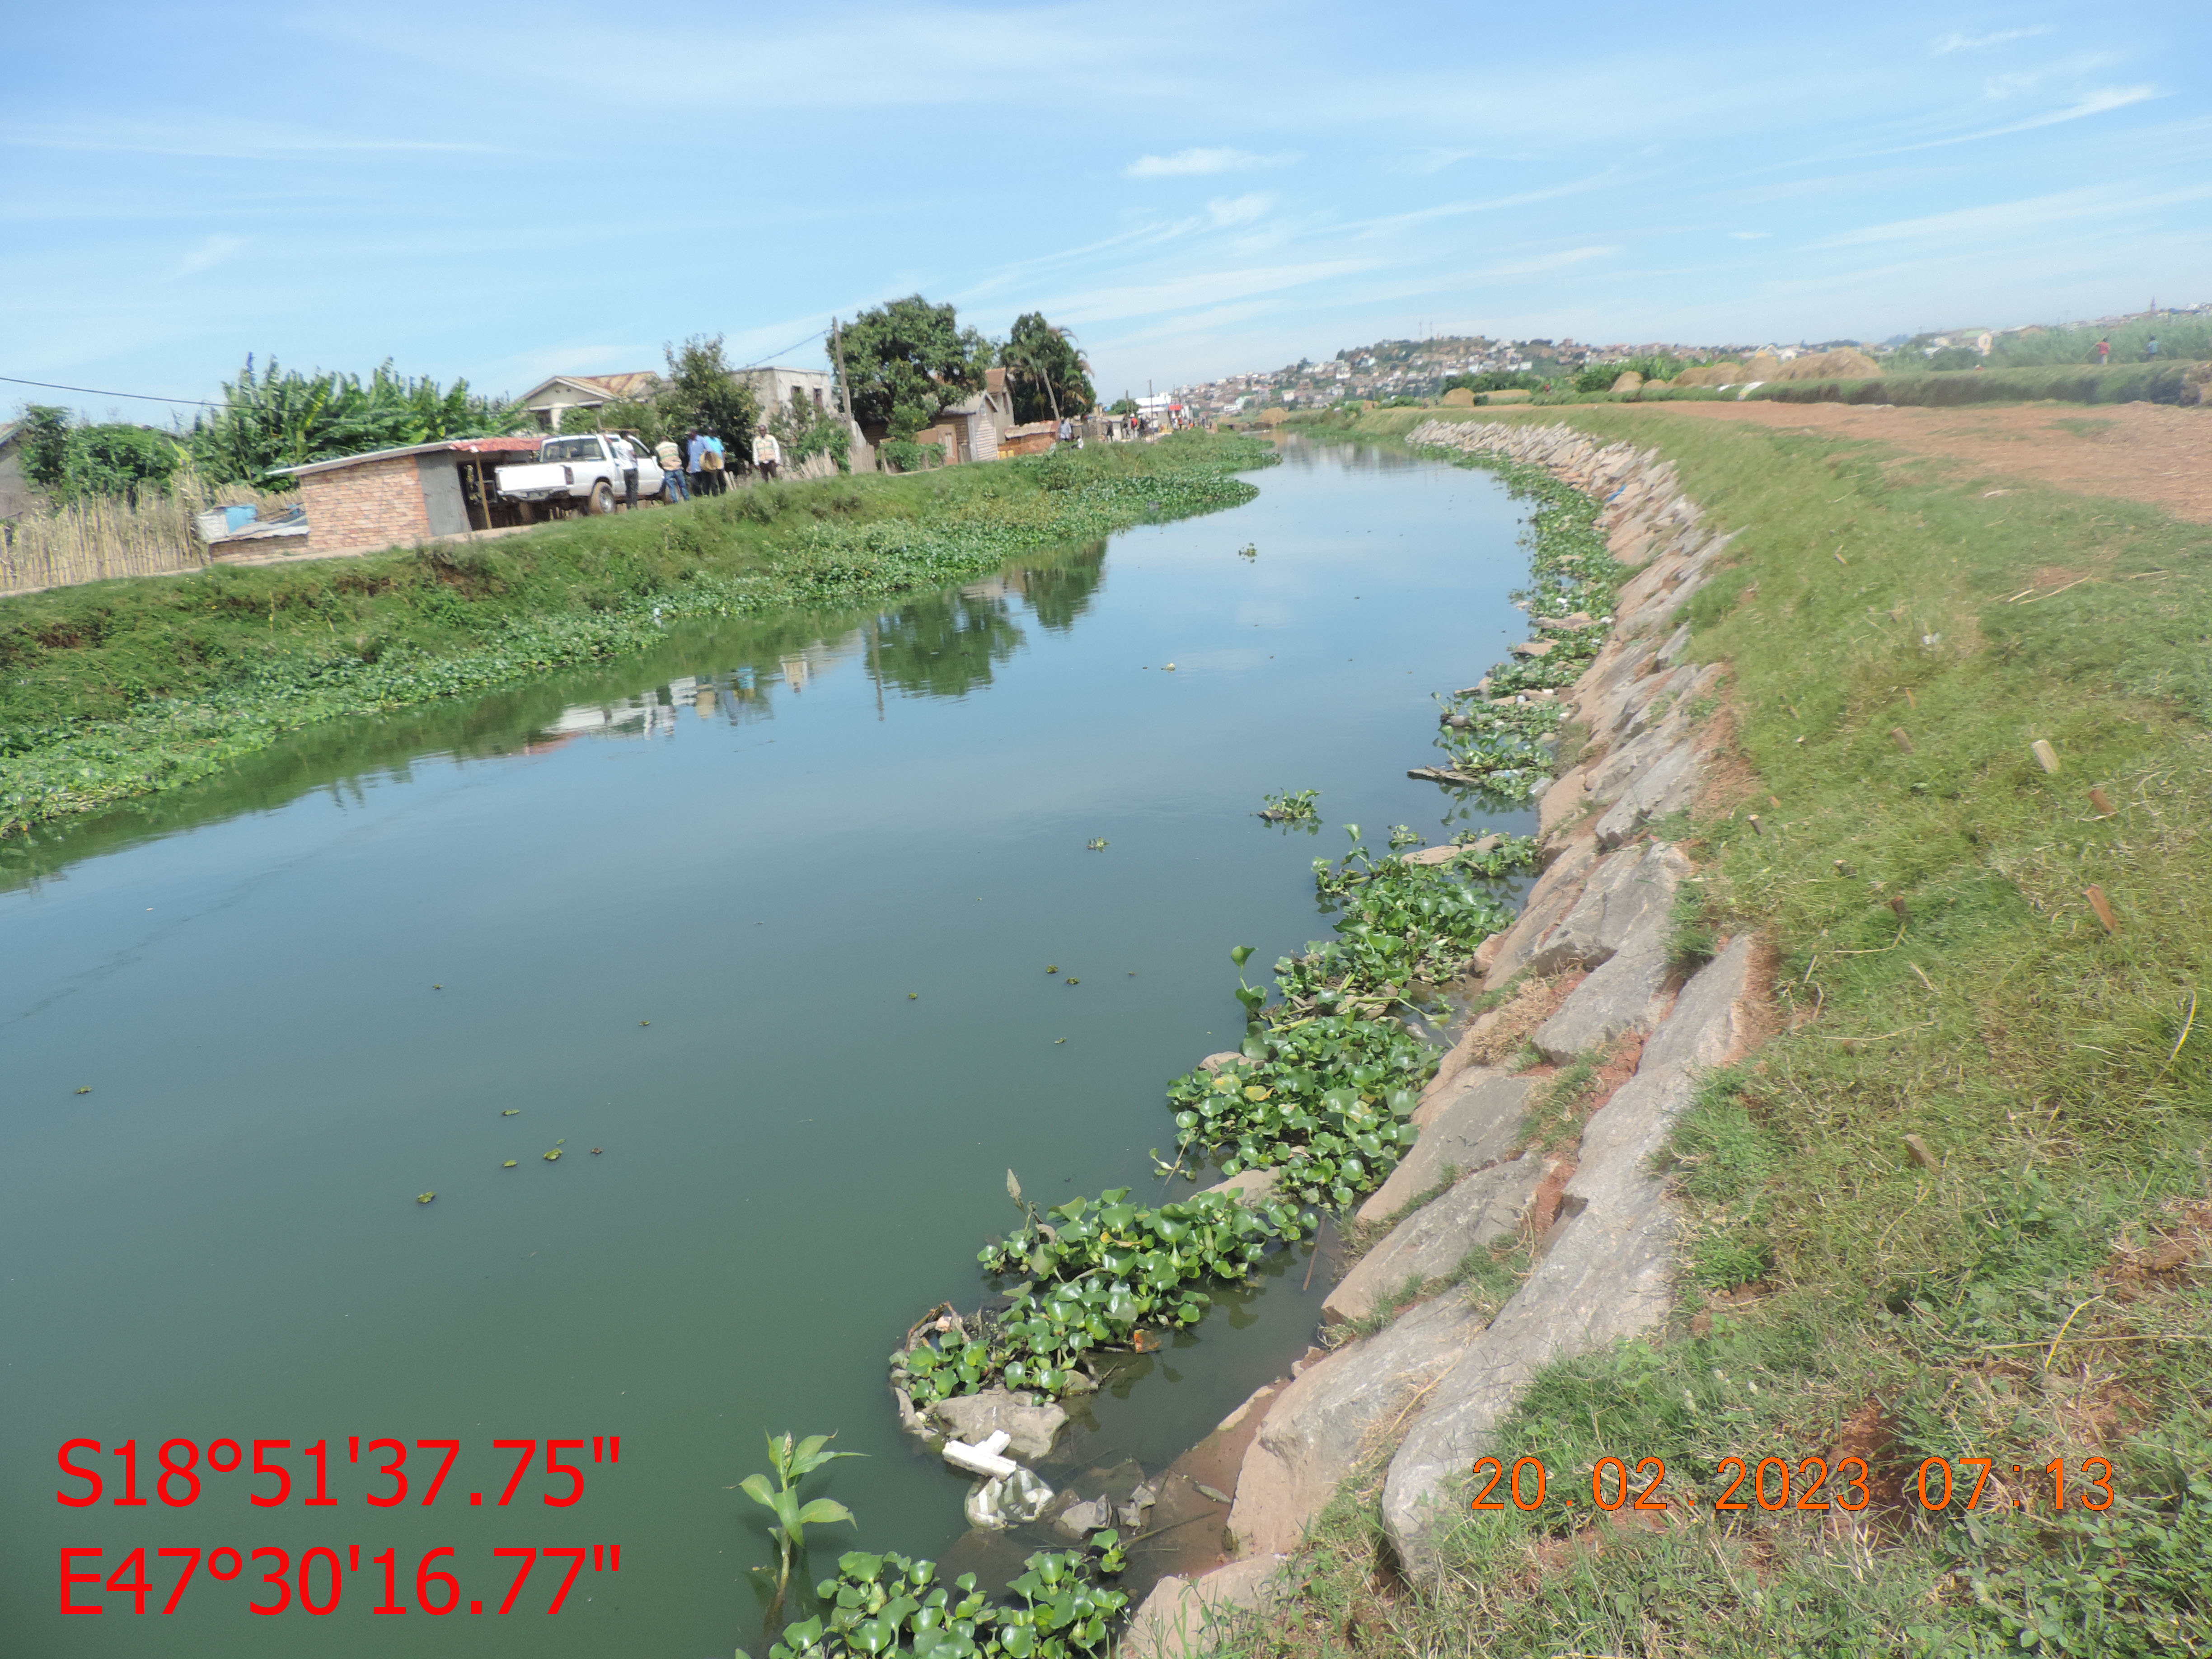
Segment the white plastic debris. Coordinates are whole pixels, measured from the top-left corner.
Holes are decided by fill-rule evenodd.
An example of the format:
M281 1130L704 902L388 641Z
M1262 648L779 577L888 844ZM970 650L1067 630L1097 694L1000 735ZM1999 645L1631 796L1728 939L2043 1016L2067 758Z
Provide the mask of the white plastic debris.
M943 1449L944 1459L957 1468L993 1480L1003 1480L1018 1472L1020 1466L1001 1454L1012 1437L1006 1431L995 1431L978 1445L947 1439Z
M970 1490L963 1506L970 1525L981 1529L996 1530L1036 1520L1051 1503L1055 1493L1042 1479L1028 1470L1014 1465L1011 1474L985 1481Z

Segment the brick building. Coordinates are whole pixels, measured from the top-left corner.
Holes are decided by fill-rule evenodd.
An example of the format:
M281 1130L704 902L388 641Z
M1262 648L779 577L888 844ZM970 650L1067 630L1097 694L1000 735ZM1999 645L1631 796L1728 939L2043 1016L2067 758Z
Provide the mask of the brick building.
M534 454L540 441L533 435L447 441L281 469L298 478L313 551L322 553L368 551L449 535L527 522L519 504L498 500L495 471L499 465Z

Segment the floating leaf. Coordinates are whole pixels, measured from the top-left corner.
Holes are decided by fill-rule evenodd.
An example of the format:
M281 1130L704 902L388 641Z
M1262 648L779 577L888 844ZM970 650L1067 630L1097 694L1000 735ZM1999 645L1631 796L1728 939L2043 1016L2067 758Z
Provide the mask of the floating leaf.
M545 1161L557 1161L562 1155L561 1150L557 1147L546 1152L544 1156Z
M437 1194L433 1191L418 1194L416 1200L419 1205L426 1205L432 1201Z
M504 1109L501 1115L505 1116L519 1115L520 1109Z
M518 1167L517 1160L507 1160L502 1164L502 1167L509 1169Z

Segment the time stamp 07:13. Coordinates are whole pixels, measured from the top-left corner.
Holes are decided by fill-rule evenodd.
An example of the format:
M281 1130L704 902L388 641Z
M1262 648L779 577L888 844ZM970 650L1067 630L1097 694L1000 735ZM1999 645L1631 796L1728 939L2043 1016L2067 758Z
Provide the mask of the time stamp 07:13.
M1731 1455L1720 1461L1709 1506L1713 1513L1863 1511L1875 1502L1874 1474L1865 1459L1849 1455L1832 1465L1818 1455L1795 1460L1771 1455L1755 1460ZM1537 1510L1549 1501L1579 1508L1578 1492L1557 1491L1543 1459L1526 1455L1509 1464L1487 1455L1474 1462L1469 1507L1473 1511ZM1595 1510L1656 1511L1671 1508L1665 1460L1653 1455L1632 1461L1608 1455L1596 1461L1589 1477L1589 1502ZM1938 1512L1958 1502L1967 1510L1982 1509L1993 1476L2007 1492L1996 1459L1929 1457L1921 1462L1907 1487L1923 1510ZM2079 1461L2071 1474L2063 1457L2033 1469L2008 1466L2014 1478L2045 1476L2051 1507L2104 1510L2113 1503L2112 1466L2104 1457ZM2009 1507L2025 1510L2027 1500L2012 1496ZM1702 1492L1690 1500L1693 1507L1704 1504Z

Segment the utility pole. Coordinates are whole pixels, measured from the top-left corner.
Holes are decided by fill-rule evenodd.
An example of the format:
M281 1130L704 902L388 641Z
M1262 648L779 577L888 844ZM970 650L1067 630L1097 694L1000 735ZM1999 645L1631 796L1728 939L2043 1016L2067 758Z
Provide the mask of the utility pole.
M838 319L833 317L830 331L834 360L837 368L840 394L843 405L845 416L854 439L865 449L869 447L859 428L842 349L842 334ZM870 470L874 470L872 452L870 455Z

